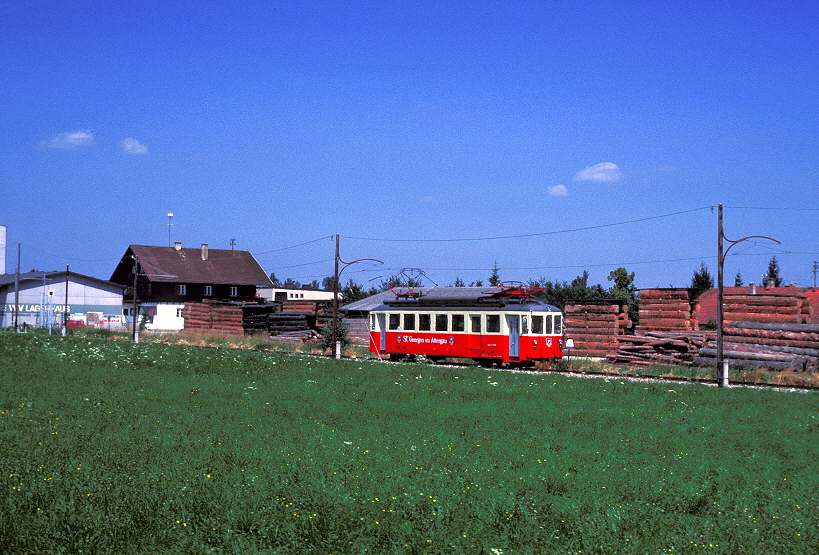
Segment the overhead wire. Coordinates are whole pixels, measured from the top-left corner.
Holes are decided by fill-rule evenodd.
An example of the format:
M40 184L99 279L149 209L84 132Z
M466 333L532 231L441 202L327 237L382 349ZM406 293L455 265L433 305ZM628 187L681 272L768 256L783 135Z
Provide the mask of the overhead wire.
M340 235L345 239L375 242L398 243L414 242L443 243L491 241L547 236L623 226L707 210L714 211L716 205L709 205L669 213L604 224L533 233L477 237L445 238L384 238L347 235ZM690 261L716 258L714 255L673 259L623 262L613 265L640 265ZM508 267L507 270L541 270L563 268L576 268L612 266L613 263L598 263L594 264L526 267ZM819 211L819 208L794 208L731 206L726 208L741 210L814 211ZM333 234L293 245L256 253L256 255L268 254L300 247L333 238ZM492 268L428 268L437 271L490 271ZM273 268L279 270L329 262L333 259ZM766 249L784 254L815 254L813 253L795 253L766 246ZM756 256L752 253L737 252L729 256ZM382 268L387 271L397 271L401 268ZM353 271L357 273L367 271L367 269Z
M499 236L464 238L434 239L415 238L397 239L392 239L352 236L342 236L343 238L356 240L386 242L473 242L536 237L553 235L583 231L606 228L637 223L684 214L705 210L710 210L712 206L705 206L692 209L655 216L640 218L626 221L567 229L534 233Z
M317 239L312 240L308 241L298 244L266 251L261 252L257 252L256 255L260 255L273 253L295 248L296 248L321 241L328 239L331 239L335 236L331 235L327 236L323 236Z

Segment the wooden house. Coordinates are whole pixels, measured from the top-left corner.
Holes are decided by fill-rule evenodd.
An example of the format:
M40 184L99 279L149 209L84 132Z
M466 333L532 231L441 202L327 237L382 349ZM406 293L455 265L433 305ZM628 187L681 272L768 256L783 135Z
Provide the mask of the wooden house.
M134 304L134 284L136 284L137 315L145 314L148 328L173 330L184 328L183 310L185 303L209 301L256 301L258 288L273 286L270 279L249 251L209 249L207 244L202 244L200 248L184 248L178 241L174 247L164 247L137 245L129 246L109 280L125 286L124 305L126 310ZM131 308L128 315L133 316Z

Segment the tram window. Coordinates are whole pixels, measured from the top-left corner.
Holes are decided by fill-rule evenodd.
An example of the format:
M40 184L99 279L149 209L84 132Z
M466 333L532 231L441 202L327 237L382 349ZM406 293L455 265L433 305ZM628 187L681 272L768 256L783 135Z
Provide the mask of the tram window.
M537 334L543 334L543 316L537 315L532 315L532 333Z
M419 314L419 330L424 331L429 331L431 328L431 316L428 314Z
M470 315L471 323L471 333L481 333L481 315Z
M500 333L500 315L487 315L486 320L486 331L489 333Z
M562 317L559 315L555 315L554 318L554 334L557 335L561 335L562 333Z
M544 319L545 322L544 331L545 334L550 335L552 334L552 317L551 315L547 315Z
M464 315L460 314L454 314L452 317L452 332L461 332L465 331L465 319Z
M404 314L404 330L415 330L415 314Z
M374 331L376 330L376 318L374 314L371 314L370 317L370 322L371 330Z
M435 331L448 331L448 315L444 314L437 314L435 318Z
M400 329L400 314L389 314L389 330L396 330Z

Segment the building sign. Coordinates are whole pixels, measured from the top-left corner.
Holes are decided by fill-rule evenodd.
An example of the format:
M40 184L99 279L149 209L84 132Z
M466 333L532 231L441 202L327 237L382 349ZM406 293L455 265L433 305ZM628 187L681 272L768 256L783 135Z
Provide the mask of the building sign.
M67 308L68 313L102 312L108 314L119 314L123 305L68 305ZM40 313L42 309L47 311L50 309L55 313L62 314L66 307L61 304L47 305L43 306L39 304L19 303L20 314L33 314ZM0 303L0 312L15 313L15 303L7 303L5 305Z

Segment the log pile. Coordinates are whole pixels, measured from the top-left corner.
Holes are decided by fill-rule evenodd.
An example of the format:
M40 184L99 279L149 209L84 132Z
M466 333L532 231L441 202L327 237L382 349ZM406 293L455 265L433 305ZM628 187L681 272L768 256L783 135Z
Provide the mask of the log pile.
M649 332L643 331L638 335L621 337L619 349L616 354L608 355L605 360L613 363L644 366L658 364L664 364L688 366L692 365L701 348L705 347L715 336L717 332Z
M327 324L332 322L333 301L306 300L294 300L290 301L282 301L281 312L302 313L315 316L311 320L318 329L322 329Z
M618 351L619 339L625 335L625 331L630 325L625 303L618 301L598 301L594 302L568 302L564 309L565 318L564 327L564 336L573 340L574 348L571 355L601 357Z
M308 329L309 330L292 331L284 332L277 335L271 336L270 340L274 342L281 343L292 344L296 345L310 341L316 341L321 339L321 335L317 331Z
M243 315L242 322L245 333L250 334L269 334L268 319L270 314L280 310L281 303L266 304L248 305L243 307Z
M244 329L242 323L242 309L240 305L235 303L203 302L201 303L185 303L183 310L184 329L199 331L215 331L227 333L243 333Z
M697 330L696 320L692 316L691 304L689 300L689 294L687 289L655 289L653 290L640 290L639 297L640 302L639 309L639 325L636 331L658 331L669 332Z
M810 306L805 297L793 295L777 295L759 294L751 295L739 294L724 295L723 310L723 322L736 321L769 322L776 322L802 324L810 321Z
M730 366L751 366L778 370L815 371L819 368L819 324L779 323L743 321L734 321L726 325L723 331L723 361L728 362ZM693 363L700 366L716 366L717 345L715 341L711 341L701 349Z
M265 334L275 336L292 332L297 332L301 333L319 328L318 321L319 316L313 312L317 309L315 301L287 302L277 302L261 305L246 305L243 309L243 326L246 333ZM305 311L282 311L281 308L300 308Z

